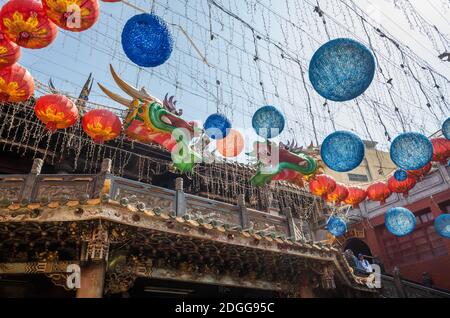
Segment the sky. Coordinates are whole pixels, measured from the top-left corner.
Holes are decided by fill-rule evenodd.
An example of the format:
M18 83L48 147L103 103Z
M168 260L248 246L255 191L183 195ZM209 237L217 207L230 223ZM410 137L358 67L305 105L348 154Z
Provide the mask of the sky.
M73 33L61 30L55 42L49 47L39 50L22 50L21 64L28 68L38 83L46 84L51 76L58 89L75 97L91 72L97 81L119 94L109 72L109 64L113 65L124 79L140 87L144 85L156 98L163 99L166 93L176 96L187 120L203 121L218 110L228 116L236 127L242 128L241 133L252 141L258 138L251 128L251 115L263 104L276 104L288 119L288 126L281 140L294 139L305 146L316 137L319 143L329 133L337 129L348 129L359 133L364 139L373 138L386 147L387 143L379 124L373 114L367 117L367 128L357 119L353 104L331 105L330 120L319 96L313 96L314 104L312 111L316 116L315 123L319 136L314 135L305 95L297 83L291 83L290 78L300 78L300 71L280 64L279 68L265 66L259 69L242 53L252 50L251 34L234 20L224 17L219 10L209 8L206 0L126 0L145 10L152 10L170 23L182 26L211 65L207 66L178 27L171 26L175 41L175 49L170 61L156 69L139 68L127 59L123 52L120 41L122 29L127 19L140 12L121 3L101 3L101 15L98 23L91 29L81 33ZM440 72L450 78L450 64L440 61L428 38L412 28L400 10L393 5L399 1L369 0L355 0L356 5L365 11L371 18ZM246 1L218 1L260 30L265 30L273 38L281 41L283 28L277 26L277 14L283 16L290 14L284 5L277 6L277 1L264 0L255 1L268 10L260 15ZM411 4L429 21L450 37L450 24L447 17L450 11L448 2L437 0L410 0ZM310 57L324 39L309 39L300 32L288 46L288 51L295 53L298 48L305 67ZM405 103L404 110L412 121L418 120L413 124L429 134L437 129L440 117L433 122L428 115L416 114ZM95 85L90 99L93 107L112 106L119 111L124 108L109 99ZM261 58L278 63L277 53L259 44ZM297 23L301 28L308 19L317 19L309 8L303 4L308 11ZM321 5L332 13L338 0L321 0ZM392 115L387 128L394 134L400 131ZM221 38L210 41L210 29ZM266 92L260 93L259 81L263 81ZM46 87L38 87L38 94L46 93ZM339 30L339 35L351 37L352 34ZM286 0L293 7L296 0ZM321 25L317 23L318 34ZM272 15L266 18L265 13ZM0 0L0 4L7 2Z

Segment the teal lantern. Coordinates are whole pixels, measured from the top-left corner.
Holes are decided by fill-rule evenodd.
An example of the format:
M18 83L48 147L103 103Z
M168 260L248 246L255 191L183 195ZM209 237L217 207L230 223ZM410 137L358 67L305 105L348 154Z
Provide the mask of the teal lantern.
M270 139L275 137L282 133L285 127L285 119L282 113L278 109L273 106L268 105L263 107L256 111L253 117L252 121L252 125L258 135L264 138Z
M334 216L332 216L327 223L327 229L329 233L336 237L340 237L346 234L347 230L347 225L345 221L341 218Z
M321 157L325 164L331 169L338 172L348 172L358 167L364 159L365 151L365 147L363 141L354 133L346 131L339 131L329 135L322 144L321 149Z
M312 58L309 68L309 78L315 90L323 97L329 100L340 102L351 100L359 96L365 92L372 82L375 74L376 63L373 55L369 49L362 44L351 39L339 38L328 42L318 49Z
M437 233L441 236L445 238L450 239L450 214L441 214L435 221L435 222L434 226Z
M402 134L395 138L391 145L390 154L392 161L400 168L407 171L420 169L424 167L432 160L433 154L433 144L427 137L421 134L411 132Z
M389 232L396 236L401 237L406 236L412 233L416 226L416 219L414 214L409 210L405 208L401 207L396 207L398 208L393 208L389 209L385 216L385 225Z
M450 117L444 122L442 130L443 134L445 137L446 138L450 140Z

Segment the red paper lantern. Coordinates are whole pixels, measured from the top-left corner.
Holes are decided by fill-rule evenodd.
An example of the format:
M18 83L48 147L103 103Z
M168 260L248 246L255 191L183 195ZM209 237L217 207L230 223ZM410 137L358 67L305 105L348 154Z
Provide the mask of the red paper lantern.
M349 191L345 185L337 183L335 189L333 192L327 194L325 200L332 203L339 204L345 200L348 196L349 195Z
M431 140L431 141L433 145L433 157L432 161L442 163L440 164L447 165L448 161L450 157L450 140L449 140L445 138L435 138Z
M319 175L315 177L309 182L309 185L311 193L317 196L323 196L323 197L330 193L334 191L337 185L335 180L331 176L323 175Z
M396 177L391 177L388 181L388 186L391 191L395 193L400 193L407 197L410 190L411 190L415 187L417 183L416 179L410 176L405 180L403 181L398 181L394 178Z
M75 124L79 117L78 109L74 103L69 99L65 96L61 95L47 95L38 99L35 106L35 111L36 115L46 126L51 132L55 132L58 129L65 129Z
M119 118L115 114L108 110L92 110L87 113L83 116L82 123L83 130L93 139L95 143L99 143L100 144L112 140L116 138L120 135L122 126Z
M420 169L407 171L408 172L408 176L410 176L414 178L419 181L423 179L423 177L427 175L431 170L432 168L432 164L430 163L424 167Z
M387 184L382 182L377 182L368 187L367 191L368 199L372 201L378 201L382 204L384 204L389 197L390 197L392 193Z
M97 0L42 0L43 5L49 19L62 29L74 32L80 32L88 29L96 23L99 17L100 13L99 5Z
M217 141L217 149L220 154L225 157L237 157L243 151L244 147L244 139L240 133L234 129L230 129L227 137Z
M362 188L358 187L350 187L348 188L349 194L347 197L344 201L345 203L353 206L353 208L358 208L360 203L361 203L366 200L367 196L367 191Z
M13 64L12 66L0 69L0 102L22 102L26 101L33 95L34 91L34 81L31 75L28 70L18 64Z
M40 1L38 0L11 0L2 7L0 14L0 26L6 37L20 46L31 49L38 49L46 47L54 41L57 35L57 30L56 25L49 20Z
M19 60L20 56L20 47L16 44L8 39L6 37L3 33L4 32L0 32L0 68L6 67L10 66L14 64Z

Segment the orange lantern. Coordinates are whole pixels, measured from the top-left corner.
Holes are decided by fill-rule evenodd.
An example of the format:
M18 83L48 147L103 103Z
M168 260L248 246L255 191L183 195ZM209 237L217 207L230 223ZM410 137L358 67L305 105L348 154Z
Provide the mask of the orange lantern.
M227 137L217 141L216 147L218 151L222 156L227 157L236 157L241 154L244 148L244 139L242 135L236 130L230 129Z
M331 176L323 175L319 175L310 180L309 185L311 193L317 196L323 196L323 197L330 193L334 191L337 185L336 186L336 181Z
M449 140L445 138L435 138L431 140L431 141L433 145L433 157L432 161L442 163L440 164L447 165L448 161L450 157L450 140Z
M337 183L335 189L333 192L327 194L325 200L332 203L339 204L345 200L348 196L349 195L349 191L345 185Z
M49 95L41 97L36 103L35 108L36 116L42 121L51 132L54 132L58 129L65 129L75 124L79 117L78 109L74 103L69 99L65 96L61 95Z
M348 188L349 194L347 197L344 201L345 203L353 206L353 208L358 208L359 204L363 202L367 197L367 191L359 187L350 187Z
M431 170L432 168L432 164L430 163L424 167L420 169L407 171L408 172L408 176L410 176L414 178L419 181L423 179L423 177L427 175Z
M74 32L80 32L88 29L96 23L99 17L100 13L99 5L97 0L42 0L43 5L49 19L62 29Z
M93 139L95 143L99 143L100 144L112 140L116 138L120 135L122 126L119 118L115 114L108 110L92 110L87 113L83 116L82 123L83 130Z
M10 66L14 64L19 60L20 56L20 47L16 44L8 39L6 37L1 31L0 33L0 68L6 67Z
M54 41L57 35L57 30L56 25L49 20L40 1L38 0L11 0L2 7L0 14L0 26L6 37L20 46L31 49L38 49L46 47Z
M33 95L34 91L34 81L31 75L28 70L18 64L13 64L12 66L0 69L0 102L22 102L26 101Z
M408 197L408 192L414 188L417 183L416 179L410 176L408 176L408 178L403 181L398 181L394 178L396 177L391 177L388 181L388 186L391 191L395 193L400 193L404 195L404 197Z
M367 191L368 197L369 200L374 201L378 201L382 204L384 204L389 197L390 197L392 193L387 184L382 182L377 182L368 187Z

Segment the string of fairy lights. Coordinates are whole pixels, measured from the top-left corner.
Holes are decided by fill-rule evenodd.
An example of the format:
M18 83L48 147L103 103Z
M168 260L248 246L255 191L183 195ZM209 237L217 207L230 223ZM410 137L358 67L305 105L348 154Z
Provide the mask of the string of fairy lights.
M438 67L421 57L374 20L355 1L309 0L296 1L290 0L190 0L128 0L121 3L101 3L101 16L96 25L89 30L78 34L61 30L57 43L47 50L26 51L24 64L32 73L38 84L38 93L47 94L52 90L46 83L51 77L58 88L74 100L91 71L96 79L111 90L116 90L110 76L108 64L112 64L124 78L138 87L145 86L154 96L175 95L187 120L203 120L212 113L219 112L229 117L235 127L250 128L252 115L263 105L273 104L286 115L286 131L281 137L282 141L294 140L301 145L320 145L326 136L337 130L351 130L363 138L379 143L380 148L387 149L393 138L401 132L417 131L429 136L439 130L450 109L448 99L450 95L450 65L442 60ZM372 50L377 62L376 77L369 90L355 100L343 103L328 101L316 93L308 78L309 63L314 52L328 40L341 37L352 38L362 43ZM143 11L158 14L171 26L175 42L174 53L165 64L156 68L139 67L129 60L122 50L121 33L127 20ZM434 26L406 1L398 0L393 4L399 8L411 27L429 38L431 43L429 47L419 43L429 56L436 58L450 48L448 36ZM105 96L95 85L86 108L109 108L118 114L126 110ZM229 169L227 165L214 165L207 177L213 179L216 172ZM216 185L226 188L229 181L215 180ZM443 6L442 13L449 11L448 7Z
M88 51L107 56L108 60L131 77L139 77L139 84L151 83L156 80L162 82L161 86L170 87L192 119L201 119L217 108L239 122L235 125L249 126L249 119L256 109L267 103L274 104L287 114L289 136L284 138L296 138L299 143L308 144L312 141L318 145L327 134L336 129L351 129L368 139L374 139L386 148L390 139L400 132L414 130L429 134L439 129L438 120L444 117L450 106L441 98L449 93L446 79L433 69L422 70L428 63L411 54L406 47L397 48L394 44L378 33L367 23L367 36L361 30L361 17L356 9L350 7L344 2L332 5L326 1L319 2L321 12L326 22L327 31L323 27L322 18L314 11L316 4L311 1L292 2L286 0L283 8L271 1L245 1L244 5L235 1L224 4L214 0L190 2L176 0L169 3L165 1L155 1L150 5L144 1L127 1L137 7L153 11L166 19L169 23L182 26L208 61L208 66L195 49L180 32L174 32L176 37L176 51L172 59L163 67L151 70L139 68L127 59L121 51L119 34L128 17L139 12L122 4L114 4L114 12L105 11L97 25L85 35L74 35L64 31L64 42L75 41L79 51ZM324 100L314 93L305 73L313 50L329 38L352 37L366 43L372 42L371 46L378 58L379 68L388 74L382 77L378 71L376 80L369 91L358 102L364 114L363 119L354 109L356 103L335 104ZM92 99L103 99L98 103L112 105L104 99L98 90L94 89ZM83 62L95 72L105 69L87 60ZM441 92L431 85L430 72L434 74ZM53 53L66 57L69 53L56 49ZM368 136L363 121L367 123L372 136ZM339 13L349 24L339 22ZM392 78L392 88L385 82ZM351 124L341 119L351 117ZM70 67L71 71L77 72L76 67ZM242 15L242 7L248 9ZM45 74L54 77L59 75Z

